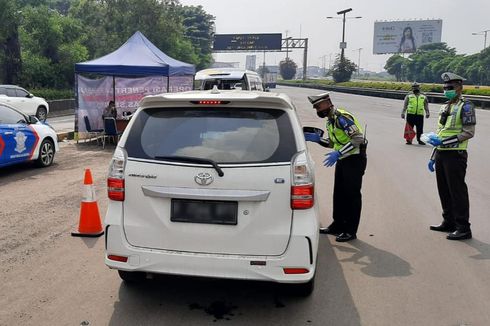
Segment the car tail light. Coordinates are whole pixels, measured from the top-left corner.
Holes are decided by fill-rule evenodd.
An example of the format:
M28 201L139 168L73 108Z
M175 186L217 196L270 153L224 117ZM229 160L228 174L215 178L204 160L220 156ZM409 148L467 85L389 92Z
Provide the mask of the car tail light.
M125 197L125 186L124 173L126 161L126 153L124 149L118 146L115 151L112 159L110 164L108 176L107 181L108 195L109 199L117 201L124 201Z
M287 274L306 274L310 271L308 269L304 268L283 268L284 273Z
M107 259L108 258L110 260L121 262L127 262L128 258L129 257L114 255L108 255Z
M314 203L314 186L312 169L308 163L307 157L305 152L301 152L293 158L292 162L291 207L293 209L307 209L313 207Z

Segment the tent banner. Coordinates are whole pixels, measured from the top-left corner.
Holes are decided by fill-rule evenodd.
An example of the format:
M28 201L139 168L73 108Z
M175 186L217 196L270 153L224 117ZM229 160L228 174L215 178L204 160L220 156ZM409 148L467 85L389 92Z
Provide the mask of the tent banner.
M79 132L87 132L87 127L83 118L87 115L91 129L103 129L103 125L102 114L104 109L113 98L113 77L108 76L98 79L90 79L78 75L78 111L76 116L78 123L74 128Z
M84 116L88 117L91 129L103 129L103 120L102 115L104 110L108 105L109 101L115 99L115 103L117 112L117 119L123 119L125 114L132 114L138 107L140 101L144 96L157 94L166 93L168 88L170 92L179 92L192 90L193 86L193 76L174 76L170 77L162 76L153 76L137 78L125 78L108 76L98 79L90 79L78 75L78 101L77 128L78 132L83 132L88 131L84 122ZM169 87L167 87L167 81L171 81ZM115 96L112 94L115 90Z

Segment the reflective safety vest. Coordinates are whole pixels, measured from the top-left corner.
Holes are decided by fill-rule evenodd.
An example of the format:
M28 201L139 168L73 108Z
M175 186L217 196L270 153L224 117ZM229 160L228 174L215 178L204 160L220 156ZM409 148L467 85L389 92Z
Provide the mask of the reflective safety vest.
M447 104L442 106L439 115L438 130L437 135L438 133L439 138L443 139L460 134L462 131L463 127L461 115L462 108L465 103L464 99L462 97L459 102L454 104ZM439 150L467 150L468 140L448 145L441 145L436 148ZM448 113L447 111L447 118L444 122L444 117L446 110L447 105L451 105Z
M332 143L333 141L333 149L337 151L350 142L350 138L346 132L339 126L338 118L341 115L348 118L353 121L356 126L361 133L363 132L361 127L359 123L355 117L349 112L345 110L341 109L336 109L335 115L332 123L330 119L327 120L326 128L329 134L329 138ZM353 154L357 154L360 152L359 148L355 148L344 155L342 155L340 159L344 158ZM340 115L337 114L340 113Z
M425 95L420 94L417 96L414 94L409 94L408 96L408 100L407 113L410 114L423 115L425 111L425 105L424 107L425 101Z

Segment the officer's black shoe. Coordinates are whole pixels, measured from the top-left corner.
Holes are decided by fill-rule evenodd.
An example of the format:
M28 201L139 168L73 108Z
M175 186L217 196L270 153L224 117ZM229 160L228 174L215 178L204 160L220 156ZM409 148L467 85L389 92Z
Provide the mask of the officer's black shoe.
M459 240L470 239L472 238L472 234L471 230L463 231L457 230L453 232L448 234L446 238L449 240Z
M426 145L426 143L420 140L418 142L419 145Z
M430 230L434 231L445 232L452 232L456 231L456 227L445 222L440 223L442 224L436 225L430 225Z
M346 232L342 233L336 237L336 241L339 242L346 242L352 240L357 239L357 238L355 234L345 233Z
M334 228L330 226L329 227L321 228L319 229L319 233L322 234L327 234L336 235L336 236L340 234L341 232L338 231Z

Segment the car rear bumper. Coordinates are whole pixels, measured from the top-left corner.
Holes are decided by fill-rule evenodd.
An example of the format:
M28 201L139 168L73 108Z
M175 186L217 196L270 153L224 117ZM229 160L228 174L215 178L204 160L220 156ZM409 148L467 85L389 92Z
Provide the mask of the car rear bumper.
M226 255L158 250L131 246L126 240L121 225L109 225L106 229L106 249L105 264L110 268L127 271L138 271L152 273L236 279L270 281L284 283L303 283L312 279L315 273L316 258L318 242L318 232L315 226L308 227L308 232L304 232L300 235L292 235L286 251L280 256L256 256ZM284 268L308 269L308 272L297 274L286 274ZM128 257L128 262L121 262L108 259L108 255L114 255Z

